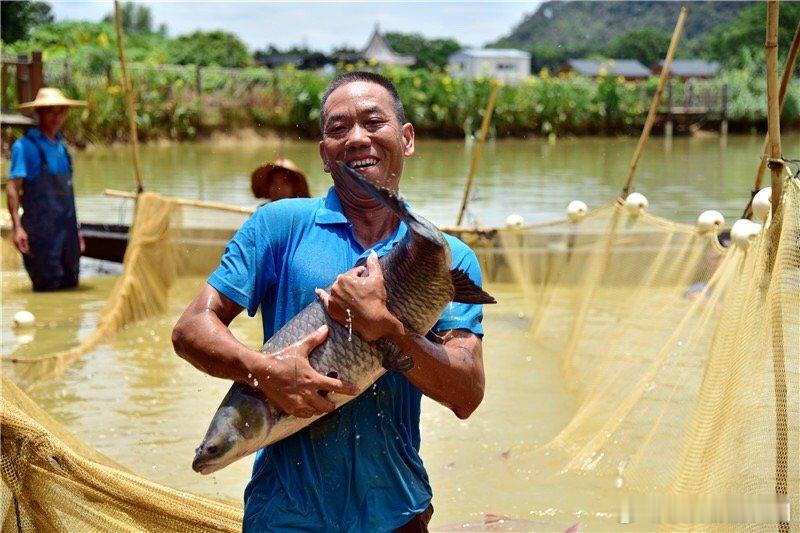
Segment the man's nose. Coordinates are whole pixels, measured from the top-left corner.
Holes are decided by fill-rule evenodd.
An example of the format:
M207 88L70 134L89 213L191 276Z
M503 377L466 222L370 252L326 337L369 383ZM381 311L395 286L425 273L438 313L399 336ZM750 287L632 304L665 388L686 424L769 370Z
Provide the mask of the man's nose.
M369 145L370 139L367 130L357 123L351 129L347 138L346 143L346 148L356 148Z

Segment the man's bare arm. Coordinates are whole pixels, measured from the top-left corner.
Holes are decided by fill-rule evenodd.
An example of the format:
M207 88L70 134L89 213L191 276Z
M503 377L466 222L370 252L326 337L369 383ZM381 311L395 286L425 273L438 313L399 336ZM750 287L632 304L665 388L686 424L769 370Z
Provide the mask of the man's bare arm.
M17 248L21 253L26 254L30 251L27 233L22 226L19 211L24 184L22 179L9 179L7 185L7 204L12 222L12 240Z
M398 346L402 355L412 357L415 365L404 375L427 396L447 406L461 419L467 419L480 404L484 396L485 380L482 352L482 341L478 336L468 330L452 330L443 333L433 342L425 337L414 333L408 333L388 338Z
M253 350L242 344L235 338L228 327L231 322L243 309L211 286L207 284L183 313L173 330L172 340L176 353L196 367L213 376L245 383L260 389L270 402L292 415L306 417L327 413L335 408L334 404L321 396L319 391L328 391L353 395L357 393L356 388L337 379L321 375L313 369L308 361L308 355L327 338L327 325L284 349L268 354Z

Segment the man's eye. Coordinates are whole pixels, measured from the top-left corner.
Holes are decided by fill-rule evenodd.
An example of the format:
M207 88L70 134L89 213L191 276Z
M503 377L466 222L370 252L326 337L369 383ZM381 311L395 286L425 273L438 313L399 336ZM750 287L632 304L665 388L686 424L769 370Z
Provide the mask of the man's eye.
M330 134L340 134L346 131L346 127L342 125L336 125L328 128L327 132Z

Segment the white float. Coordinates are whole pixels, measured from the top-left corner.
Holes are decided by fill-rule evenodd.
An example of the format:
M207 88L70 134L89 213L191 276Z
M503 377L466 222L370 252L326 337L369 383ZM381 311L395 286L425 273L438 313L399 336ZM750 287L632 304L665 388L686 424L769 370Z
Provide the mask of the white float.
M506 219L506 226L510 228L518 229L523 227L524 223L523 217L517 214L510 214Z
M625 201L624 205L626 209L631 216L637 216L643 213L649 205L647 198L642 193L635 192L628 195Z
M577 200L572 200L568 205L566 210L568 219L574 223L580 222L584 218L588 211L588 206L583 201Z
M754 215L763 222L768 217L771 207L771 200L772 190L770 186L762 189L753 197L752 206L752 210Z
M15 313L13 319L15 327L20 328L29 327L33 325L35 321L34 315L30 312L26 310L22 310Z
M731 229L731 239L733 243L743 249L747 249L754 238L760 232L762 225L751 221L747 219L738 219L733 225Z
M697 220L697 225L698 229L702 234L710 231L718 231L724 224L724 216L719 211L713 210L707 210L700 214Z

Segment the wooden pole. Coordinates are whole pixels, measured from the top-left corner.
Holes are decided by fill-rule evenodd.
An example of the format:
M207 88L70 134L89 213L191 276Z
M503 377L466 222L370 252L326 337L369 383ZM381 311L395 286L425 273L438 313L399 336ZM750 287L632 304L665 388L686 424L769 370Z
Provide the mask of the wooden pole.
M491 90L483 117L479 136L472 148L471 161L462 201L456 221L456 226L460 226L462 222L469 200L473 183L474 176L476 172L482 148L485 142L495 105L497 93L500 86L498 83L493 82Z
M768 269L772 275L781 232L781 223L783 214L779 212L782 193L783 170L784 166L781 160L780 113L777 78L779 0L768 0L768 6L765 48L766 52L769 155L768 166L771 172L772 201L772 223L768 230L771 237L768 247ZM788 471L789 465L787 395L785 356L783 340L782 310L779 297L777 302L772 302L772 357L774 380L775 412L776 419L775 438L775 491L781 504L788 504ZM791 530L790 523L784 520L778 522L778 532L787 533Z
M800 21L795 32L791 46L788 54L781 81L778 97L778 117L783 109L785 101L785 97L792 75L800 47ZM767 166L767 161L761 157L759 166L757 170L754 188L756 192L760 190L764 172ZM765 139L762 154L766 154L770 144L769 134Z
M672 60L679 42L687 15L687 11L686 7L682 7L680 13L660 75L656 91L652 100L644 127L640 136L639 141L631 161L626 179L620 194L620 199L624 200L627 196L630 190L635 172L644 146L648 139L657 113L657 108L660 102L662 93L670 72Z
M188 199L176 198L170 198L171 201L179 205L184 206L207 208L236 213L251 214L255 212L255 207L238 206L221 202ZM107 196L135 199L137 195L131 192L112 189L107 189L103 192Z
M144 190L143 185L141 165L139 156L138 133L136 122L136 112L134 98L127 70L127 66L124 48L124 40L121 17L121 12L118 0L114 0L115 16L118 50L122 74L123 89L125 94L129 126L132 144L132 149L137 192L141 192Z

